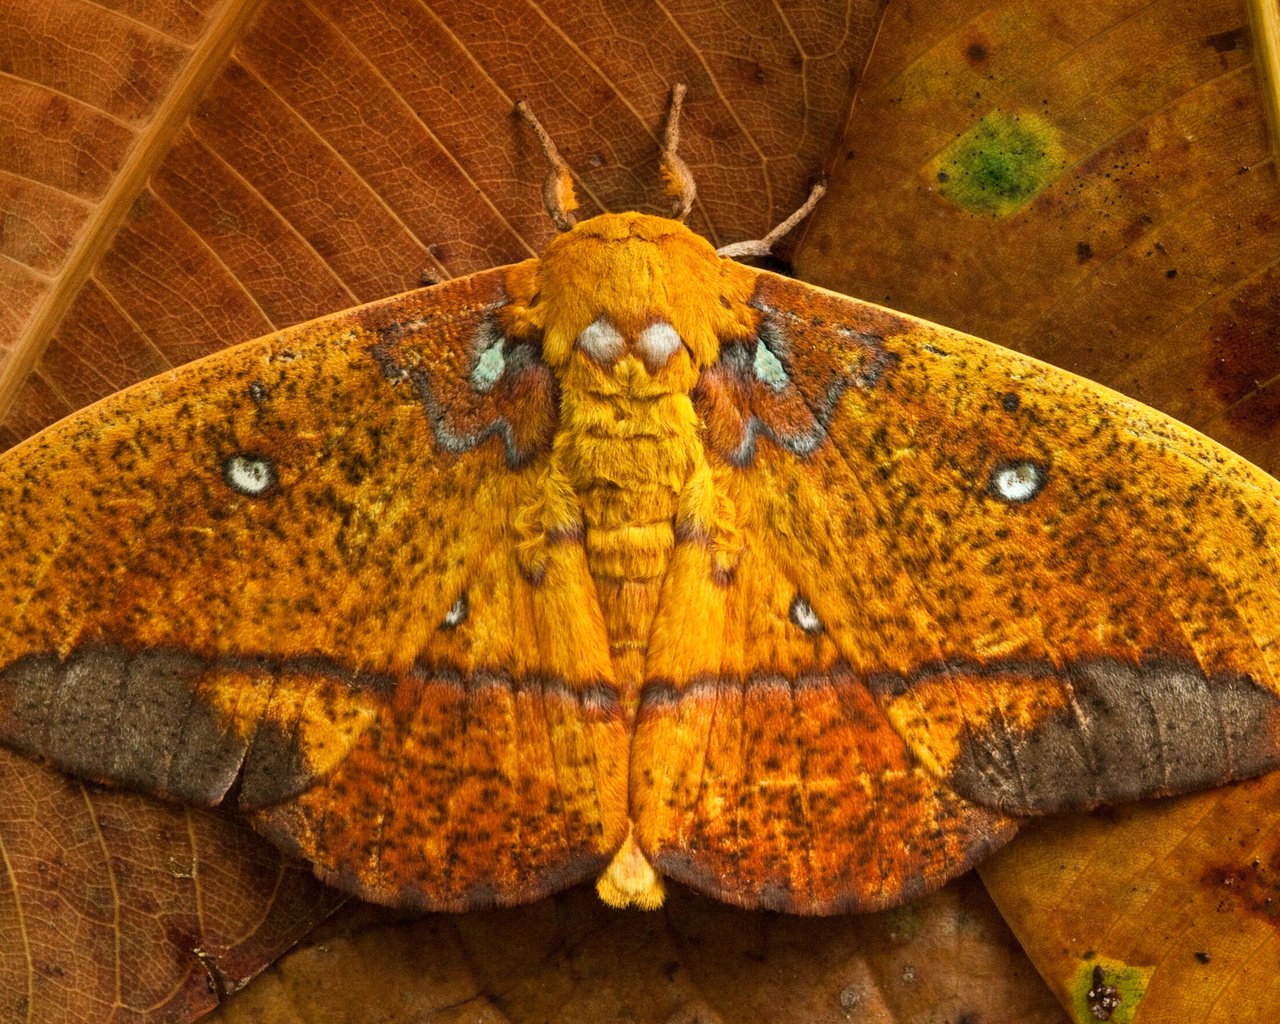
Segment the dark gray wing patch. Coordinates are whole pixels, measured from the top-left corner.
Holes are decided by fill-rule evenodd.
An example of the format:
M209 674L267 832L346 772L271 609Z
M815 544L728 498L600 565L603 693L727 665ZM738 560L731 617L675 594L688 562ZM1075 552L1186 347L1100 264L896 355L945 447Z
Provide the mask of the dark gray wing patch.
M558 417L558 388L552 371L541 361L540 342L506 337L497 318L505 300L466 310L437 309L376 327L381 340L370 349L385 378L392 382L409 381L419 395L438 445L451 454L461 454L478 448L491 438L500 439L508 466L517 469L549 450Z

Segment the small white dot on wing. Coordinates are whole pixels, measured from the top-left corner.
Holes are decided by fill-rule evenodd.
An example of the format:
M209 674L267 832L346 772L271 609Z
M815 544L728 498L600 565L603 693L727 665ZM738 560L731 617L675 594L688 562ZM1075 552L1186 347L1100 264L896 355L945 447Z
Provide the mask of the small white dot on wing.
M270 490L277 482L276 470L270 460L261 456L238 453L226 459L223 465L223 473L226 483L234 490L246 496L258 496Z
M1018 503L1025 502L1036 496L1044 486L1046 479L1045 471L1036 463L1025 460L1001 464L993 470L990 483L992 491L998 496L1008 501Z
M469 612L469 604L466 594L462 594L454 603L446 613L441 624L442 628L451 629L455 628L465 621Z
M811 635L815 635L824 632L823 624L811 606L803 597L796 595L789 609L789 616L792 622L805 632Z

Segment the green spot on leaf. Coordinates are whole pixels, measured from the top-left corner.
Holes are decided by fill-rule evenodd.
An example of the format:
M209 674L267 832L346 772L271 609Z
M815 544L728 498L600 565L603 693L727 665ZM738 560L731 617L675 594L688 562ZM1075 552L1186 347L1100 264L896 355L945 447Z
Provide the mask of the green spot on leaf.
M1097 1024L1101 1019L1115 1024L1133 1024L1154 968L1130 966L1121 961L1089 953L1081 960L1069 984L1070 1008L1075 1024ZM1100 1016L1100 1006L1108 1007L1109 1016ZM1112 998L1107 1000L1100 996L1103 990Z
M884 918L888 925L890 939L896 943L902 943L909 942L921 934L925 926L920 910L915 905L909 904L885 912Z
M1036 113L1008 113L994 110L973 126L938 156L927 168L938 194L967 212L995 217L1004 217L1018 210L1060 173L1065 164L1057 130L1047 119Z

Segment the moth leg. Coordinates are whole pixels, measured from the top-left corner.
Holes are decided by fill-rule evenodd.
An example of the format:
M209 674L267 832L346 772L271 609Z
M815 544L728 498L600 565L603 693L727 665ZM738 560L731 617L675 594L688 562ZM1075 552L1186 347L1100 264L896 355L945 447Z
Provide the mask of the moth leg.
M770 254L774 245L789 232L814 209L827 190L826 181L820 181L814 185L806 201L788 217L769 232L763 239L733 243L715 250L720 257L735 258L746 256L765 256Z
M676 526L677 537L696 540L706 544L711 556L712 575L719 584L726 584L732 576L744 546L736 508L728 490L728 471L714 471L704 457L699 460L686 480L678 499Z
M524 101L516 102L516 111L535 133L543 149L544 154L551 168L543 186L543 199L547 212L559 231L568 232L576 222L572 212L579 206L573 186L572 179L568 166L560 155L552 139Z
M672 89L671 102L664 137L664 143L660 161L661 173L667 192L675 201L673 216L682 222L690 211L697 195L696 185L690 170L678 153L679 139L679 123L683 100L687 91L685 85L677 83Z
M517 539L515 551L518 564L525 577L535 583L541 582L546 573L551 545L568 540L582 540L584 529L581 505L562 463L561 449L557 447L553 451L545 469L537 478L533 495L518 508L513 522Z

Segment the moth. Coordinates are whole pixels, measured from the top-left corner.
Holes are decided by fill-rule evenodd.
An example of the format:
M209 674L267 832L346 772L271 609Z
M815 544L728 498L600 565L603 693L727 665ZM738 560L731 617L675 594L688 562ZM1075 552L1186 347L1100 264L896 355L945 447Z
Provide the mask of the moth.
M675 92L661 161L676 215L606 214L576 223L570 173L527 109L552 166L543 197L561 232L540 257L369 304L246 343L128 389L65 419L0 458L0 741L72 773L206 805L234 802L260 831L332 883L379 903L448 910L528 901L592 876L608 904L657 907L666 877L739 905L813 914L884 908L935 888L1008 840L1027 816L1215 785L1268 771L1279 763L1280 484L1188 427L1069 373L934 324L749 267L731 257L766 250L777 235L717 252L682 223L695 191L677 148L681 89Z

